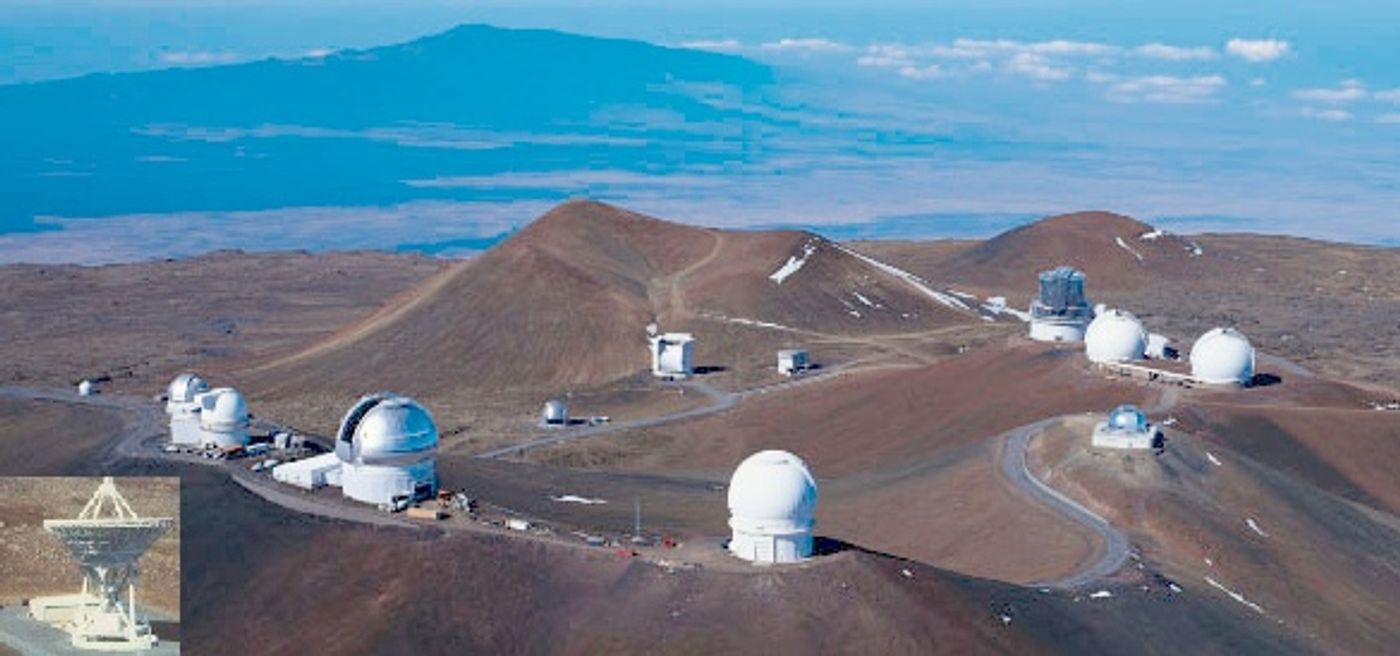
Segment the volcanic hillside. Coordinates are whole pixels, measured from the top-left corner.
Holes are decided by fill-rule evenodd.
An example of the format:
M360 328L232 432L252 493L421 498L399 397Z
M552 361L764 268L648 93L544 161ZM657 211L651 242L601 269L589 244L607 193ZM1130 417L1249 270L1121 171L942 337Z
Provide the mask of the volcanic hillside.
M947 249L909 248L902 251L907 258L927 249L933 257L922 257L915 271L933 279L978 289L1010 293L1034 289L1035 274L1066 263L1085 272L1095 289L1133 290L1166 279L1180 279L1200 273L1203 264L1215 265L1193 240L1157 230L1150 225L1123 215L1107 212L1087 211L1049 217L1015 228L984 241L968 243L965 248Z
M798 232L729 232L678 225L593 202L573 201L559 206L489 252L448 269L374 315L301 352L256 366L242 375L256 394L327 388L355 394L383 387L414 394L445 389L591 385L627 377L647 367L644 327L655 318L664 330L694 330L699 338L697 362L755 348L754 335L771 336L774 324L792 329L851 335L922 331L975 318L942 305L904 281L883 272L814 235ZM788 273L778 281L772 275L781 270Z

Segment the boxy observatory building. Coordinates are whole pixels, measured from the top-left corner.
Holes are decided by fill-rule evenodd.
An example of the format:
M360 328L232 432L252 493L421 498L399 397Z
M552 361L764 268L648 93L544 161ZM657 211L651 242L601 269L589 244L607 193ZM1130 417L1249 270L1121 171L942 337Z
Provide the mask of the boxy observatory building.
M170 430L173 443L191 445L199 443L199 419L200 405L196 398L209 390L207 383L200 377L192 373L182 373L169 383L165 410L170 419Z
M158 641L147 621L138 616L136 605L137 561L174 523L173 518L143 518L136 514L118 491L112 477L106 477L76 519L48 519L43 527L63 541L82 571L82 591L75 594L35 598L29 604L31 618L68 630L73 646L81 649L105 651L133 651L151 649Z
M1193 345L1189 355L1192 377L1208 384L1248 384L1253 380L1255 368L1255 350L1243 334L1232 328L1215 328L1200 336Z
M693 375L693 356L694 336L688 333L667 333L649 335L653 376L666 379L685 379Z
M430 497L437 491L436 454L439 438L435 423L425 407L410 398L391 393L378 393L364 396L346 414L337 433L334 452L280 465L273 469L274 480L307 489L313 489L328 485L341 487L344 496L366 503L379 505Z
M1154 448L1160 444L1160 434L1155 426L1147 422L1146 415L1138 407L1125 404L1117 407L1109 413L1106 421L1100 422L1095 426L1092 436L1092 446L1098 448L1129 449L1137 450Z
M736 557L759 564L789 563L802 561L810 557L813 550L813 516L818 497L817 486L805 462L794 454L779 450L765 450L749 456L734 471L728 489L728 503L732 533L727 549Z
M171 441L175 444L205 448L224 448L245 445L249 442L249 416L245 398L237 390L225 387L211 390L203 379L192 373L178 375L169 385L167 391L166 412L170 418Z
M1034 340L1052 342L1077 342L1085 340L1085 330L1095 315L1084 295L1085 274L1069 266L1061 266L1039 274L1039 296L1031 302L1029 309L1030 319L1029 337Z
M1145 357L1148 341L1148 335L1141 323L1134 315L1119 309L1106 309L1089 324L1084 337L1086 355L1090 361L1098 363L1127 362L1141 360Z

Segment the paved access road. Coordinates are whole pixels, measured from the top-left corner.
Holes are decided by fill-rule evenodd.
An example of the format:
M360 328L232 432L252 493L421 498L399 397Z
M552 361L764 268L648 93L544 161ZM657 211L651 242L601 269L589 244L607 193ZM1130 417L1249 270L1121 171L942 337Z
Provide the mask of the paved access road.
M1057 417L1018 427L1002 435L1005 442L1001 463L1001 471L1010 482L1053 511L1095 531L1104 542L1105 548L1099 558L1080 571L1055 580L1041 582L1038 586L1063 589L1076 588L1112 574L1121 568L1129 557L1130 545L1126 535L1112 526L1103 518L1036 478L1027 467L1026 453L1032 439L1048 426L1062 418Z

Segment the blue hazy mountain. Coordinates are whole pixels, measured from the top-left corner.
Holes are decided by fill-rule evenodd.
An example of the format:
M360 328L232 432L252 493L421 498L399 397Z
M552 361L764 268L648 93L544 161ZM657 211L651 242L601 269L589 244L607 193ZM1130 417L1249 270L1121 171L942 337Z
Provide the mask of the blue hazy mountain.
M493 199L503 192L474 186L408 186L405 180L593 169L664 174L678 167L728 162L744 157L745 130L695 129L755 120L734 105L716 101L759 98L774 82L770 68L741 57L539 30L510 30L472 24L403 44L297 60L272 59L218 67L112 74L0 87L0 181L0 232L32 230L34 215L86 216L202 210L248 210L307 205L378 205L413 199ZM545 193L521 188L509 192L513 198Z

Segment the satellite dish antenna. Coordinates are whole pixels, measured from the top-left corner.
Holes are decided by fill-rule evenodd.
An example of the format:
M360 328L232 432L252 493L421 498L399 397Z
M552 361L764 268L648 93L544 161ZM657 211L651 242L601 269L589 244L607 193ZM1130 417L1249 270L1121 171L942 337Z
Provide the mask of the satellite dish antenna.
M648 337L654 337L658 335L659 329L658 325L654 320L647 325L646 329Z
M113 651L126 651L153 647L158 641L147 622L136 615L135 588L139 575L137 561L173 524L173 518L140 518L116 488L113 477L105 477L77 519L52 519L44 521L44 528L58 537L67 547L83 572L83 589L72 615L70 631L73 645L80 648Z

